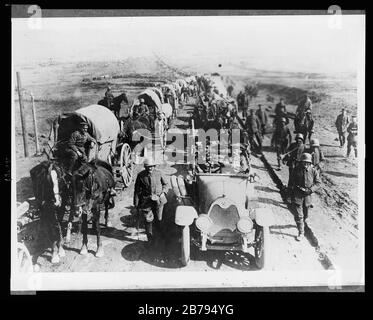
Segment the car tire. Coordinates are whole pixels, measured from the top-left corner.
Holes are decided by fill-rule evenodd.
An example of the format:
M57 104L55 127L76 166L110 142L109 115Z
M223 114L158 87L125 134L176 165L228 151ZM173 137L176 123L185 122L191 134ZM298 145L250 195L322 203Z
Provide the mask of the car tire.
M181 248L181 263L183 266L187 266L190 260L190 227L188 226L184 226L182 229Z
M270 250L270 234L269 227L267 226L258 226L255 233L255 239L257 243L254 248L255 256L255 263L258 269L265 270L266 270L270 268L270 259L271 255Z

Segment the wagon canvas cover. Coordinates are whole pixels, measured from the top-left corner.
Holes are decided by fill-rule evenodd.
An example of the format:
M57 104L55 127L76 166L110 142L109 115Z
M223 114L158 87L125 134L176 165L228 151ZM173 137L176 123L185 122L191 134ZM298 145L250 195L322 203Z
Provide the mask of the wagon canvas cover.
M143 98L148 106L155 106L159 111L161 108L161 106L162 104L158 96L154 91L150 89L147 89L145 90L139 94L138 99Z

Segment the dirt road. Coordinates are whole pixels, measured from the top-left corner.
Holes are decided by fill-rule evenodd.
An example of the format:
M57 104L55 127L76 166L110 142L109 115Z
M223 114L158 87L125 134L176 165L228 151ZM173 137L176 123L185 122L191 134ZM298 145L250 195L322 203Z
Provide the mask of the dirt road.
M174 207L174 196L171 189L168 194L169 203L165 210L165 217L169 232L166 251L168 255L167 260L162 260L159 252L152 252L145 247L146 237L142 228L137 232L133 215L133 184L119 196L116 202L116 206L111 212L112 228L103 228L102 237L105 253L104 258L97 258L93 255L96 248L96 237L92 231L89 237L89 253L86 257L79 254L81 239L77 233L73 233L72 242L65 245L66 257L62 258L60 263L56 265L50 264L51 253L50 249L44 250L46 243L29 244L36 263L40 265L40 272L108 272L141 271L211 271L215 270L224 271L246 270L256 271L252 254L246 255L236 252L212 252L202 253L193 247L191 261L187 267L182 267L179 261L180 249L178 230L173 223ZM272 179L260 158L253 157L251 164L261 179L254 185L257 197L253 207L268 207L272 209L275 219L275 224L271 227L272 247L273 270L287 271L292 270L323 270L328 267L323 264L314 248L307 241L299 243L295 241L297 230L291 213L282 199L278 188ZM171 163L166 161L159 167L169 178L171 174L185 174L185 166ZM179 118L175 120L173 126L177 128L186 126L185 120L192 107L188 106L179 112ZM137 165L136 171L141 170L141 165ZM27 232L30 234L30 227Z

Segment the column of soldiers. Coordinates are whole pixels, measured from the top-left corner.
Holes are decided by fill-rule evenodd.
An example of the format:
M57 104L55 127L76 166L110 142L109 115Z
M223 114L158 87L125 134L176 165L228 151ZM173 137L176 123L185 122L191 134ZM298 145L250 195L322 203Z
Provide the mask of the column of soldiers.
M325 158L321 149L319 140L311 137L314 132L314 122L312 116L312 103L309 97L305 96L298 106L294 120L295 130L295 142L291 143L291 134L288 127L289 121L283 99L276 105L275 112L275 118L273 124L275 129L270 145L276 149L278 164L278 170L281 170L281 164L287 164L289 171L289 178L287 188L287 196L291 198L290 202L293 206L295 213L295 219L299 233L295 240L301 241L304 237L304 228L309 210L312 206L312 199L311 195L320 187L321 181L320 176L322 172L320 164ZM344 146L347 132L347 157L349 157L352 147L355 152L355 157L357 157L357 126L356 117L353 115L351 123L343 108L341 113L337 118L335 123L339 135L340 149ZM310 141L309 148L306 147L306 141L307 137Z
M324 158L320 148L319 140L310 138L313 132L312 103L307 95L298 106L294 120L295 130L295 140L293 143L290 130L288 126L289 122L285 104L283 99L276 105L273 125L275 129L271 142L272 147L276 149L278 165L278 170L281 170L281 164L287 164L289 172L289 178L287 188L287 196L291 196L291 203L294 209L295 219L298 230L297 241L301 241L304 237L305 223L308 216L309 208L312 207L312 194L319 188L321 183L320 174L320 168L319 164ZM310 149L306 148L305 141L308 137L310 141Z

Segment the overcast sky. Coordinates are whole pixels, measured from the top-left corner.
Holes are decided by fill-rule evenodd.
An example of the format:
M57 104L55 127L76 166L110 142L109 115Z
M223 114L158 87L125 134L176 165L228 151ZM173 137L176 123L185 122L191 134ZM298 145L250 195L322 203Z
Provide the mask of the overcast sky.
M341 16L342 28L330 28L330 16L241 16L229 17L144 17L102 18L42 18L42 29L30 29L28 19L12 19L13 57L15 64L31 61L40 61L52 58L58 61L81 61L122 59L139 56L151 56L154 51L165 58L195 59L197 64L199 58L223 58L234 63L244 60L254 64L259 68L323 72L348 71L355 71L358 57L364 49L365 29L365 19L361 16Z

